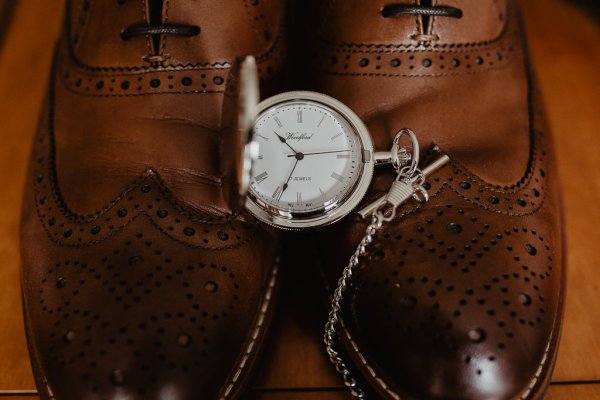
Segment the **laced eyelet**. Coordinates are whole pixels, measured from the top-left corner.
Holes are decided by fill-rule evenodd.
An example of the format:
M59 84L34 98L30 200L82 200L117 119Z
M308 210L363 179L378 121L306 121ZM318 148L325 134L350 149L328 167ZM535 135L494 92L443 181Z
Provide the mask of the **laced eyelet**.
M397 17L405 15L422 16L437 16L444 17L461 18L463 13L461 9L455 7L447 6L418 5L410 4L394 3L392 4L385 5L380 9L381 14L384 18Z

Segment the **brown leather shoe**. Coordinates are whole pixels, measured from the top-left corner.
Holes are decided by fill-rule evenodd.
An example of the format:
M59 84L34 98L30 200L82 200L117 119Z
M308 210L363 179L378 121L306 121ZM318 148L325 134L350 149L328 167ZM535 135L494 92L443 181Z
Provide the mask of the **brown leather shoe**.
M22 280L26 327L37 385L42 399L237 399L254 365L270 321L278 279L276 235L246 216L236 216L229 208L228 182L233 174L226 141L232 137L231 122L223 118L224 93L233 60L240 55L256 54L266 91L279 88L282 66L281 2L130 0L93 2L69 0L65 31L59 43L38 135L35 139L23 213L22 234Z
M451 157L451 162L429 179L431 201L424 207L409 205L402 209L399 217L378 235L345 304L343 342L357 369L379 396L386 399L542 399L556 358L563 309L564 281L559 194L553 157L516 9L511 2L458 0L393 3L381 0L369 2L314 2L311 14L325 17L315 25L319 34L310 44L321 51L307 58L315 61L309 87L343 100L367 122L377 150L388 150L396 131L404 126L416 131L424 152L436 144ZM367 225L356 216L323 232L319 240L321 261L329 288L335 284ZM377 170L369 202L391 187L392 169Z

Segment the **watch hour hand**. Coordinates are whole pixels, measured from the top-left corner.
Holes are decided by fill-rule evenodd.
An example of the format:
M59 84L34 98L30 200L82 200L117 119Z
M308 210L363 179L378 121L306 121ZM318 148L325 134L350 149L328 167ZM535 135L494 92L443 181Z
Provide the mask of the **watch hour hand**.
M275 131L273 131L280 141L280 142L284 144L291 149L294 153L294 155L298 153L295 149L294 149L288 144L286 139L280 135Z

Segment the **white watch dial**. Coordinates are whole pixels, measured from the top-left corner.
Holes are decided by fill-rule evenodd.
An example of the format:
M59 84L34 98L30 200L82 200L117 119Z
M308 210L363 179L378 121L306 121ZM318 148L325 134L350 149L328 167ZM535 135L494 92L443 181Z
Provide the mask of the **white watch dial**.
M254 127L254 138L259 144L259 157L254 163L250 191L255 197L274 209L289 213L309 213L327 208L344 198L353 188L360 173L362 150L357 134L348 121L331 108L316 102L299 100L286 102L267 110L260 115Z

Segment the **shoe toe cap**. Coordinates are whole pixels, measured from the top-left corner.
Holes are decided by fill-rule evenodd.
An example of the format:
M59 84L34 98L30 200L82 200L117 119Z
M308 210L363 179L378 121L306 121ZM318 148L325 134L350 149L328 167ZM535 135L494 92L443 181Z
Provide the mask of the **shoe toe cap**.
M527 228L505 227L501 221L491 224L477 223L463 211L457 215L437 216L429 226L408 220L403 226L391 228L374 243L370 259L362 269L353 299L345 317L350 335L357 343L356 348L365 353L354 360L364 359L371 368L362 367L371 377L380 374L375 381L381 392L385 392L384 386L413 398L442 399L490 399L527 398L530 389L544 379L553 362L554 344L560 324L560 274L554 263L549 241L541 232ZM441 234L436 230L436 223L447 227Z
M214 251L187 246L167 238L144 218L135 221L116 235L91 247L64 249L49 244L46 240L28 241L28 247L36 258L35 263L27 255L24 267L24 291L27 326L32 357L42 398L55 398L61 400L95 398L134 400L152 398L185 399L196 398L217 399L233 381L233 374L239 366L242 377L251 364L266 324L259 326L270 309L266 303L272 287L274 251L266 250L255 244ZM267 234L257 231L260 239L268 240ZM247 350L252 343L253 352Z

